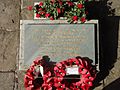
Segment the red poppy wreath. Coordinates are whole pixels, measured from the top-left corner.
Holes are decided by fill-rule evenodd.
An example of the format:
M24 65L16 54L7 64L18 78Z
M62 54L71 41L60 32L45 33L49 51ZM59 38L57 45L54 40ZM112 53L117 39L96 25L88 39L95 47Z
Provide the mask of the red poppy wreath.
M33 63L27 71L24 78L24 85L26 89L27 90L41 90L39 89L46 90L52 90L52 81L51 83L52 80L51 75L51 71L49 70L52 70L50 66L49 68L46 61L44 61L46 60L40 57L39 57L37 58L33 61ZM43 67L44 72L41 72L40 67Z
M96 71L93 67L90 61L84 58L79 57L73 58L66 60L62 61L58 63L54 66L54 69L48 66L45 66L49 64L42 58L38 57L33 63L27 71L27 72L24 78L24 82L26 90L89 90L91 86L93 86L93 84L92 84L94 79L95 79L96 75ZM80 76L76 82L74 78L73 76L73 78L70 82L65 79L67 75L66 69L67 67L71 67L74 66L78 67L78 71ZM44 71L42 75L42 73L39 69L41 68L39 67L43 67Z
M54 73L56 78L55 79L54 86L57 88L55 89L62 90L66 89L71 90L89 90L92 85L93 87L93 84L92 83L95 78L96 74L95 75L95 71L92 67L89 61L84 58L78 57L76 58L72 58L61 62L57 64L56 65L54 68ZM68 83L66 79L63 78L66 76L66 69L68 66L72 66L75 65L80 68L78 70L78 71L81 77L80 76L79 81L75 82L74 83L74 79L72 80L73 82ZM62 89L59 89L60 88Z

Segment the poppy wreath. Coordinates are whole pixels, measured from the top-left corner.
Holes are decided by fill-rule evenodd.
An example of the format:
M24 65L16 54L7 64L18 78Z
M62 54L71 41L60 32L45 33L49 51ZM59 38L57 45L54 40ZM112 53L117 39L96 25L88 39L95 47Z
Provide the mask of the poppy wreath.
M54 86L55 86L57 90L63 90L67 88L69 90L69 89L72 90L89 90L92 85L93 87L93 84L92 83L96 76L96 72L92 65L91 66L91 62L84 58L78 57L74 58L73 58L60 62L57 64L56 65L54 68L54 73L56 78L54 80ZM71 66L73 65L77 65L79 68L79 70L78 71L81 77L80 77L79 81L70 83L65 80L64 78L66 74L66 67Z
M43 58L39 57L37 58L33 61L33 63L27 71L24 77L24 85L26 89L27 90L40 90L40 88L43 90L52 90L52 81L51 74L50 70L49 72L50 68L47 68L45 66L46 64ZM39 77L41 77L42 77L42 76L40 76L40 71L41 70L38 70L40 66L41 66L45 67L44 74L43 75L43 78L39 79Z
M43 58L39 57L33 61L33 63L27 71L24 78L24 85L26 89L27 90L41 90L39 89L44 90L81 90L79 89L85 90L89 90L92 85L93 85L92 83L96 76L96 71L94 67L95 66L92 66L91 62L87 59L79 57L73 58L66 60L60 62L55 65L54 70L48 66L45 65L48 65ZM80 68L79 69L78 71L81 77L80 76L79 81L75 82L73 82L69 83L68 81L64 79L66 75L66 67L71 66L75 65ZM42 77L40 80L39 78L41 74L39 68L41 66L43 66L44 70L44 72Z
M60 18L61 17L65 17L69 23L77 23L77 21L81 21L79 22L84 23L86 20L86 15L88 14L85 8L85 2L90 1L92 0L47 0L43 2L38 2L40 3L34 6L35 7L29 6L28 5L28 10L34 10L35 14L35 17L38 18L49 18L51 20L55 20Z

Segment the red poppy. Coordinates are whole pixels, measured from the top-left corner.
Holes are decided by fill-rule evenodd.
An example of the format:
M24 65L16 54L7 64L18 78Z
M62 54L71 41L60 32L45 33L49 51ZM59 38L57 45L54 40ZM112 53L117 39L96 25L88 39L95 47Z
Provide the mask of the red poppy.
M30 87L28 86L32 85L32 81L34 80L33 76L25 75L24 80L24 86L26 87Z
M58 15L59 14L61 13L61 9L59 8L57 8Z
M93 86L93 84L89 79L85 79L87 80L84 80L84 82L86 85L87 86Z
M59 1L59 4L62 5L62 1Z
M83 8L83 4L77 4L77 6L79 9Z
M78 60L74 61L74 62L78 67L79 65L80 64Z
M42 11L44 9L40 8L39 7L38 11Z
M40 14L37 14L36 12L36 18L40 18Z
M59 87L58 86L56 90L65 90L65 84L61 84Z
M40 56L38 57L33 61L35 65L37 65L41 62L40 61L42 58Z
M74 65L79 65L79 61L75 58L71 58L73 59L69 59L69 61L70 65L76 64Z
M55 77L54 80L54 85L55 87L59 87L61 84L62 79L63 81L63 77Z
M48 13L46 13L45 16L47 18L51 15Z
M55 77L54 80L55 83L61 82L63 79L63 77Z
M61 80L59 80L56 78L58 77L54 78L54 85L55 87L59 87L61 84Z
M69 60L64 60L66 61L61 62L65 67L68 66L69 66Z
M76 81L75 86L80 86L81 85L81 81L77 82Z
M77 21L78 20L78 16L73 16L72 19L73 21Z
M70 89L73 90L79 90L81 89L77 87L80 87L75 84L77 83L73 83L70 85Z
M27 90L33 90L34 85L30 85L30 86L25 89Z
M73 2L69 1L67 1L68 6L73 6L75 4Z
M56 2L54 1L56 0L51 0L52 3Z
M33 6L28 6L27 9L31 11L33 8Z
M59 68L62 68L62 63L58 63L55 65Z
M85 63L83 59L81 58L78 59L80 63L79 67L80 66L85 66Z
M86 87L85 83L82 83L81 86L82 90L87 90Z
M50 20L54 20L53 15L52 17L51 15Z
M58 67L56 66L54 67L54 71L58 72L56 71L58 71Z
M79 73L83 75L87 73L89 71L83 67L80 67L79 69Z
M40 1L39 6L43 6L43 2L41 2Z
M42 86L44 89L45 90L52 90L52 83L47 84L49 83L43 83Z
M43 76L43 80L46 81L47 81L47 79L51 76L51 72L49 70L48 73L47 73Z
M43 11L41 11L40 14L43 15L46 13Z
M79 20L83 23L87 20L85 19L87 18L83 17Z

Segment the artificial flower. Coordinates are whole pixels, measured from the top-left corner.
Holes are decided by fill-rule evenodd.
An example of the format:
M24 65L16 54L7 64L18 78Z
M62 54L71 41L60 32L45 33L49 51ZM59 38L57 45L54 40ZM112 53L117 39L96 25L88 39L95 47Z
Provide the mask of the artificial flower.
M59 14L61 13L61 9L59 8L57 8L58 15Z
M83 8L83 4L77 4L77 6L79 9Z
M40 14L37 14L36 12L36 18L40 18Z
M45 16L47 18L51 15L48 13L46 13Z
M78 16L74 16L72 17L73 21L77 21L78 20Z
M79 20L83 23L87 20L85 19L87 18L83 17Z
M51 15L50 20L54 20L53 15L52 17Z
M73 6L75 4L73 2L69 1L67 1L68 6Z
M27 9L31 11L32 9L33 11L33 6L28 6Z
M41 2L40 1L39 6L43 6L43 2Z

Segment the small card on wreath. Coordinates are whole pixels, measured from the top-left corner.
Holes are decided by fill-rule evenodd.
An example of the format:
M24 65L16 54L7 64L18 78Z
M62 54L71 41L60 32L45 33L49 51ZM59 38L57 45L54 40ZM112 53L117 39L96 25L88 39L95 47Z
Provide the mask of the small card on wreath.
M79 75L79 70L78 72L79 68L80 67L74 66L70 67L67 67L66 70L66 74L69 75Z

